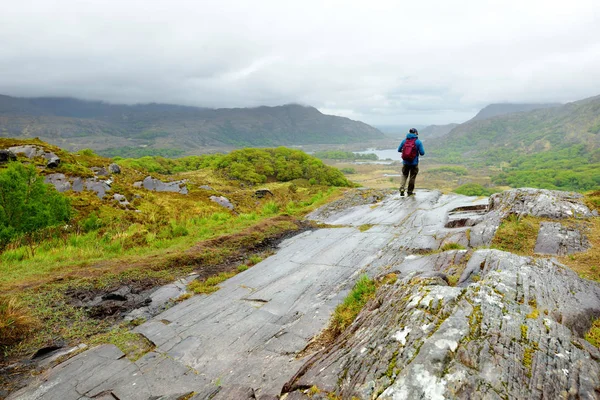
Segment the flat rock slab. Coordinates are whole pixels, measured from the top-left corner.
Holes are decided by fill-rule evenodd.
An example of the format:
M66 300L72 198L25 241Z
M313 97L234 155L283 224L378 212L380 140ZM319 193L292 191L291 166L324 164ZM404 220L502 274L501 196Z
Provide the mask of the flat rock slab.
M565 227L561 224L557 222L541 222L540 228L536 242L534 252L538 254L557 255L561 256L585 251L589 249L590 245L586 238L579 229Z

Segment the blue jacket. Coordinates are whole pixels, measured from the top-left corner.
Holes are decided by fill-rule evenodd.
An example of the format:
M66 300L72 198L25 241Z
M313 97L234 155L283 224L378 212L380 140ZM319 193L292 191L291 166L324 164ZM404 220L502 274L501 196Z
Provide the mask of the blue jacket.
M401 153L406 140L407 139L417 138L417 139L415 143L417 147L418 151L417 157L415 157L415 158L412 162L403 160L403 164L413 166L418 165L419 161L419 154L421 155L425 155L424 148L422 143L418 138L419 137L415 134L410 133L406 135L406 139L403 140L398 148L398 152L400 152Z

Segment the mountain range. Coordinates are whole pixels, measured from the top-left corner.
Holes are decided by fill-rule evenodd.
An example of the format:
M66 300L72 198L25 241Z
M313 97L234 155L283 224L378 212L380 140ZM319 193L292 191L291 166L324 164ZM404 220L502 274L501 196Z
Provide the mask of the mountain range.
M256 146L287 146L311 144L339 144L371 141L384 138L383 133L367 124L342 117L323 114L313 107L294 104L271 107L215 109L163 104L148 104L126 105L57 97L35 98L19 98L0 95L0 137L30 138L35 137L70 150L85 148L116 153L125 149L144 149L151 155L153 150L177 150L189 154L205 151L212 148Z
M481 112L474 118L453 128L450 132L431 143L430 147L446 157L462 157L468 159L474 158L483 160L498 159L510 162L515 156L560 150L578 145L584 145L583 153L588 154L596 154L600 145L600 96L597 96L563 105L554 105L523 112L512 112L483 118L488 112L490 116L502 109L507 110L514 109L510 107L503 108L492 106L486 107L487 113ZM594 159L600 157L599 153Z

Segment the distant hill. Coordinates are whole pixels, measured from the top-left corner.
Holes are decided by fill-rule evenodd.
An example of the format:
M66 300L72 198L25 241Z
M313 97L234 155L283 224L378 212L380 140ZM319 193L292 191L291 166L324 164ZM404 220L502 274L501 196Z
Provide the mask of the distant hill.
M473 119L454 128L450 133L429 145L430 154L446 162L474 165L486 165L498 169L499 173L497 183L519 186L530 186L552 188L567 188L580 190L600 187L600 96L595 97L559 106L533 110L528 112L513 113L484 119Z
M37 138L70 149L91 148L109 155L118 155L120 149L144 149L148 151L166 149L177 149L186 153L202 152L209 148L228 147L296 145L315 144L338 144L370 141L385 138L380 131L364 123L346 118L323 114L313 107L292 104L272 107L213 109L163 104L124 105L67 98L18 98L0 95L0 137Z
M441 125L430 125L424 128L419 130L419 133L422 139L426 140L427 139L433 139L442 137L448 134L453 129L460 124L454 123L449 124Z
M475 121L513 113L526 112L538 109L552 108L561 106L563 104L557 103L543 103L539 104L531 103L499 103L495 104L491 104L485 107L474 117L469 121Z

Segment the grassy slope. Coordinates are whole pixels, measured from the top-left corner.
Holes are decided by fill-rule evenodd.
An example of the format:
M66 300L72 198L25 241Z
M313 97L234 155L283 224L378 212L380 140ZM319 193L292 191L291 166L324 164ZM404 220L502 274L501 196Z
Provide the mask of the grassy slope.
M430 144L428 148L434 156L445 162L458 163L475 167L488 166L495 171L493 179L496 184L517 187L527 186L585 191L600 186L600 97L574 102L560 107L506 115L462 124L441 140Z

